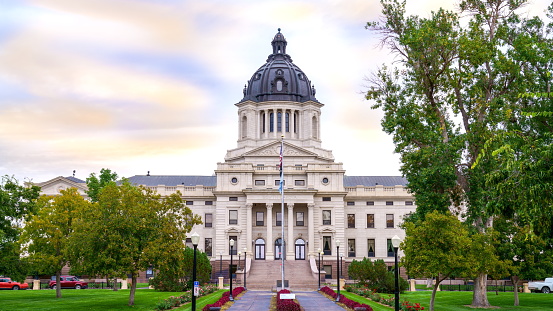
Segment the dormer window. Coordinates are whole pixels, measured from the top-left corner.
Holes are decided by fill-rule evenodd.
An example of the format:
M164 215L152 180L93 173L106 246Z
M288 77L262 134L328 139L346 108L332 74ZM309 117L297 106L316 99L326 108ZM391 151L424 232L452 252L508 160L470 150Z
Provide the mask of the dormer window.
M283 84L282 80L277 80L276 86L276 90L280 92L281 91L283 90Z

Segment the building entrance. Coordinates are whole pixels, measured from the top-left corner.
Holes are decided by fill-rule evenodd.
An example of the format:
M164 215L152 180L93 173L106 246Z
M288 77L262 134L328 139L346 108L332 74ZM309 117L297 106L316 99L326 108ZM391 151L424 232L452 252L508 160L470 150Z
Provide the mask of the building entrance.
M264 260L265 258L265 242L263 239L259 238L260 239L256 239L255 244L255 259L258 260Z
M295 259L298 260L305 260L305 248L306 244L304 240L302 239L297 239L295 242Z

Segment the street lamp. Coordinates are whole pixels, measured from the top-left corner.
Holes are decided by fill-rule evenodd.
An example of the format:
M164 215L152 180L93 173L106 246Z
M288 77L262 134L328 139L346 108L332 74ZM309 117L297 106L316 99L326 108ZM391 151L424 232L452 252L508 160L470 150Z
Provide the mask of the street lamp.
M340 253L340 266L341 278L343 278L343 258L344 254L342 253Z
M196 286L196 280L197 260L196 251L200 239L200 235L196 232L194 232L191 236L194 251L193 260L193 285L192 306L192 311L196 311L196 298L199 294L199 286Z
M318 252L319 259L318 268L318 272L319 270L318 277L318 288L320 291L321 287L321 281L320 277L321 271L321 255L323 255L323 252L319 247Z
M246 261L247 253L247 249L246 247L242 250L244 250L244 289L247 290L246 285L247 267L247 259Z
M398 256L398 251L401 241L401 240L396 234L392 239L392 245L394 249L395 265L395 270L394 268L395 276L395 311L399 311L399 277Z
M231 257L230 268L230 290L229 301L234 301L234 299L232 295L233 275L232 273L233 263L233 249L235 241L232 238L230 241L230 253Z
M340 258L339 257L339 252L340 242L337 238L335 242L336 243L337 251L337 263L336 261L337 267L337 293L336 302L339 302L340 300L340 267L339 262Z
M237 270L240 270L241 258L241 253L242 255L241 251L238 252L239 258L239 260L237 266Z
M221 251L219 252L220 258L220 269L219 276L223 276L222 273L222 258L223 252Z

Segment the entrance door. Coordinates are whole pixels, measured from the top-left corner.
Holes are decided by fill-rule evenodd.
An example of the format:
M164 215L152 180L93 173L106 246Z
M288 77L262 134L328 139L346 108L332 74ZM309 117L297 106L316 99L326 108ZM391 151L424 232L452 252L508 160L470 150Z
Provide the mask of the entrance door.
M280 238L275 241L275 260L278 260L282 259L282 256L285 256L284 251L283 242L281 238ZM284 258L285 260L285 257Z
M295 242L295 259L298 260L305 260L305 241L301 239L297 239Z
M255 244L255 259L258 260L264 260L265 258L265 242L263 239L259 238L260 239L256 239Z

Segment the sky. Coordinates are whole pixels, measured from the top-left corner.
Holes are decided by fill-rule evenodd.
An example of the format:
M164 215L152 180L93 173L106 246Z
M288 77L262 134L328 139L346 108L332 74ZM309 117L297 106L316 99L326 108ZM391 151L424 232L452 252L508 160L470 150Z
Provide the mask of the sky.
M347 175L400 176L400 156L394 153L392 137L382 132L380 125L382 111L370 109L372 103L364 99L365 80L392 56L378 46L379 36L363 28L367 22L379 20L381 7L378 0L282 0L278 1L242 0L0 0L0 175L14 176L20 180L45 181L58 176L75 176L84 180L92 173L107 167L124 178L149 172L153 175L213 175L217 162L224 162L226 150L235 148L238 135L237 102L242 99L244 85L272 52L270 43L279 27L288 42L287 52L317 88L317 100L323 103L321 122L322 148L333 150L335 162L342 162ZM452 11L455 1L408 0L407 13L426 16L441 6ZM529 15L542 15L550 0L534 0L526 8Z

